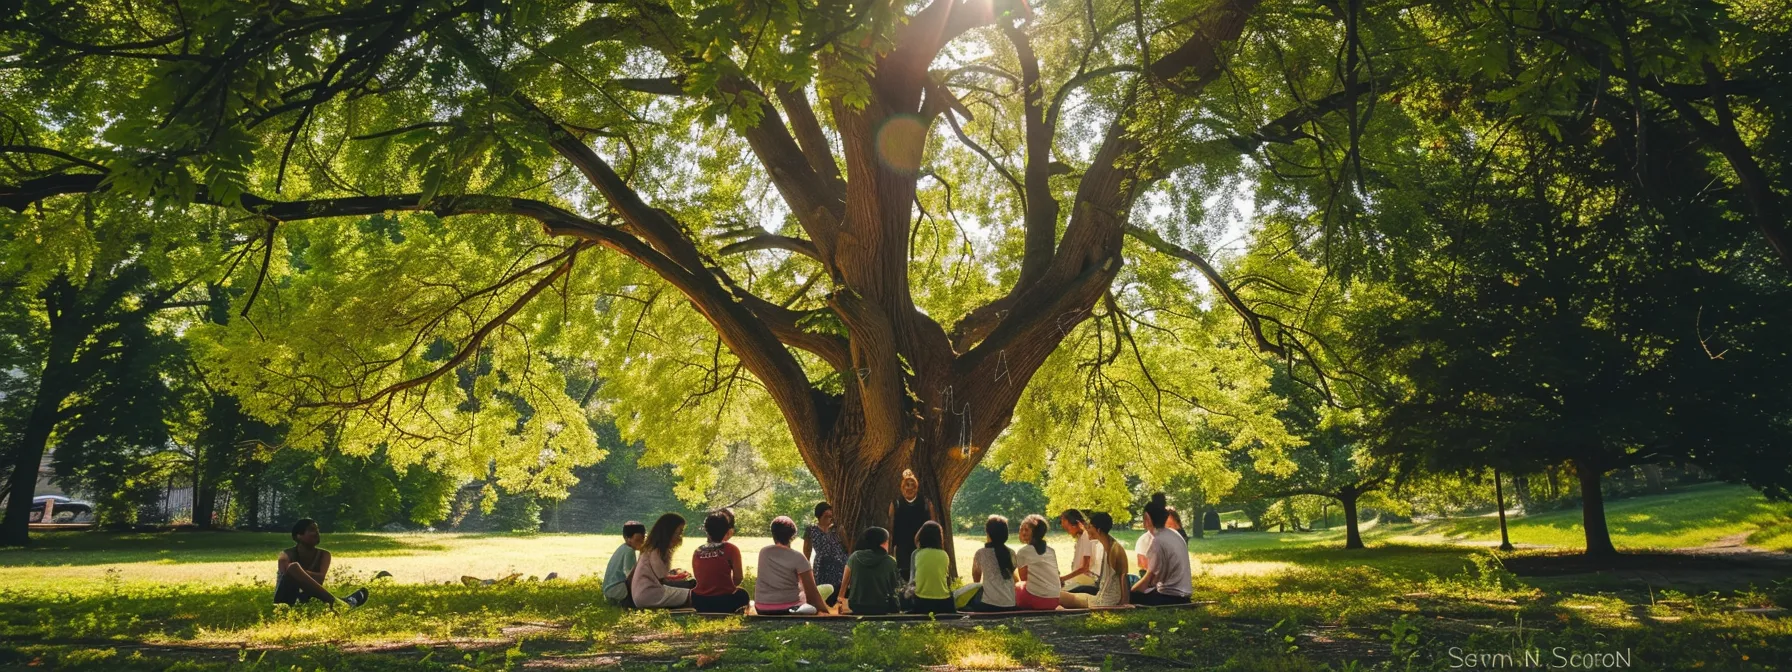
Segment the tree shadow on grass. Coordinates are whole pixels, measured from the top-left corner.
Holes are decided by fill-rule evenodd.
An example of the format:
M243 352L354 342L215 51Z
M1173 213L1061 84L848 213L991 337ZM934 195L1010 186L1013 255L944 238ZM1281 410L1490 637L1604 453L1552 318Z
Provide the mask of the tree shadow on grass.
M317 602L292 607L272 604L272 585L127 584L76 592L14 592L0 589L0 639L46 643L82 643L113 640L203 646L294 646L315 643L364 643L426 641L498 640L515 638L514 625L552 624L554 628L580 631L587 638L604 638L626 620L635 631L663 626L664 615L628 614L604 602L598 581L525 582L504 587L472 587L457 585L397 584L378 580L368 586L373 598L363 608L333 610Z
M280 551L293 545L290 535L282 533L185 531L119 533L99 531L34 533L30 547L0 549L0 567L53 566L79 566L154 562L184 564L221 562L272 561ZM326 535L322 546L336 554L363 557L401 556L446 550L447 546L439 542L369 534L341 533Z
M1766 521L1788 519L1787 507L1770 502L1752 490L1731 484L1701 484L1671 491L1665 494L1635 497L1609 501L1606 507L1607 523L1614 540L1619 546L1680 545L1671 541L1689 534L1709 535L1751 531ZM1552 539L1579 539L1582 535L1582 513L1578 507L1513 518L1508 524L1514 541L1522 541L1528 536ZM1419 524L1404 533L1415 535L1436 535L1455 540L1498 538L1498 519L1489 515L1469 518L1453 518ZM1665 540L1671 543L1653 544L1648 540Z
M1367 566L1393 578L1404 580L1419 580L1429 576L1448 576L1462 573L1473 565L1471 557L1485 553L1486 549L1462 546L1383 543L1361 549L1346 550L1341 545L1245 549L1226 554L1219 562L1281 562L1300 569L1323 570L1345 567Z

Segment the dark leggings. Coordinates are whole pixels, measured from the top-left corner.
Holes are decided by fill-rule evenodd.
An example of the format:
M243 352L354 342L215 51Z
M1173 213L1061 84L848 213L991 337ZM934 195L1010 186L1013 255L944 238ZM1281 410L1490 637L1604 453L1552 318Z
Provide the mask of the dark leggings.
M691 605L696 611L706 613L732 613L745 608L749 603L749 595L745 589L737 589L734 593L717 596L711 596L691 594Z
M1133 591L1130 596L1131 602L1138 605L1147 606L1183 604L1190 603L1191 599L1187 596L1176 596L1164 594L1156 591L1147 592Z
M935 599L921 598L917 597L912 599L911 605L906 612L913 614L931 613L940 614L948 614L957 613L955 603L951 597Z

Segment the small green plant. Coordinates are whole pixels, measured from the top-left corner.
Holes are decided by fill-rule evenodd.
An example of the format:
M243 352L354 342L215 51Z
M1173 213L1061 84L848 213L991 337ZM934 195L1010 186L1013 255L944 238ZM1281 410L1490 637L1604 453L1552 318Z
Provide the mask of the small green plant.
M1278 647L1283 654L1292 654L1299 650L1297 639L1301 629L1299 622L1289 618L1279 620L1265 632L1275 640Z
M1405 669L1410 669L1420 650L1420 626L1408 616L1402 615L1380 634L1378 639L1388 643L1391 658L1404 663Z
M1477 586L1483 590L1493 592L1499 592L1513 588L1518 585L1517 577L1506 568L1502 560L1493 552L1478 553L1469 557L1473 570L1472 574L1477 580Z

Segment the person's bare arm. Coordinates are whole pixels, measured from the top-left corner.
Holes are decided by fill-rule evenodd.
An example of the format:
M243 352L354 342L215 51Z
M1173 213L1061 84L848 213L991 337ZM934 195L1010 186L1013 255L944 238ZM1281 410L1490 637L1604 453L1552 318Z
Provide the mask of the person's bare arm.
M321 557L319 565L319 571L315 572L308 572L320 583L326 580L327 575L332 563L332 556L330 552L320 550Z
M1139 590L1143 588L1148 588L1156 584L1156 578L1154 570L1148 570L1129 588L1132 590Z
M744 581L744 561L737 556L735 557L730 557L731 580L733 585L738 588Z
M821 595L814 579L813 571L805 571L798 574L807 602L816 607L818 614L833 614L832 609L826 604L825 600Z
M974 582L982 582L982 574L981 565L973 559L972 568L972 578Z
M296 583L306 592L314 595L333 605L336 601L335 597L315 578L297 562L282 553L277 562L281 576Z
M812 559L812 543L809 532L805 531L803 538L803 554L806 559Z
M1093 555L1087 555L1082 557L1078 566L1074 568L1072 572L1061 577L1061 581L1067 581L1075 577L1083 575L1092 575L1091 567L1093 562Z
M846 592L851 580L851 570L850 565L844 569L840 586L836 593L838 596L837 603L839 606L839 613L845 613L849 610L848 601L846 597Z
M1016 568L1016 581L1026 581L1028 577L1028 570L1025 565L1021 565Z

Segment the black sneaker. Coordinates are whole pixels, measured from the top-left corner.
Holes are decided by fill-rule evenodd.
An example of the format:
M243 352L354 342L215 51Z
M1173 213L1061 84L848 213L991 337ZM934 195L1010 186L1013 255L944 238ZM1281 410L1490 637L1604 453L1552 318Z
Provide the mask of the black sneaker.
M341 599L352 609L360 606L366 602L368 598L368 593L367 589L363 588Z

